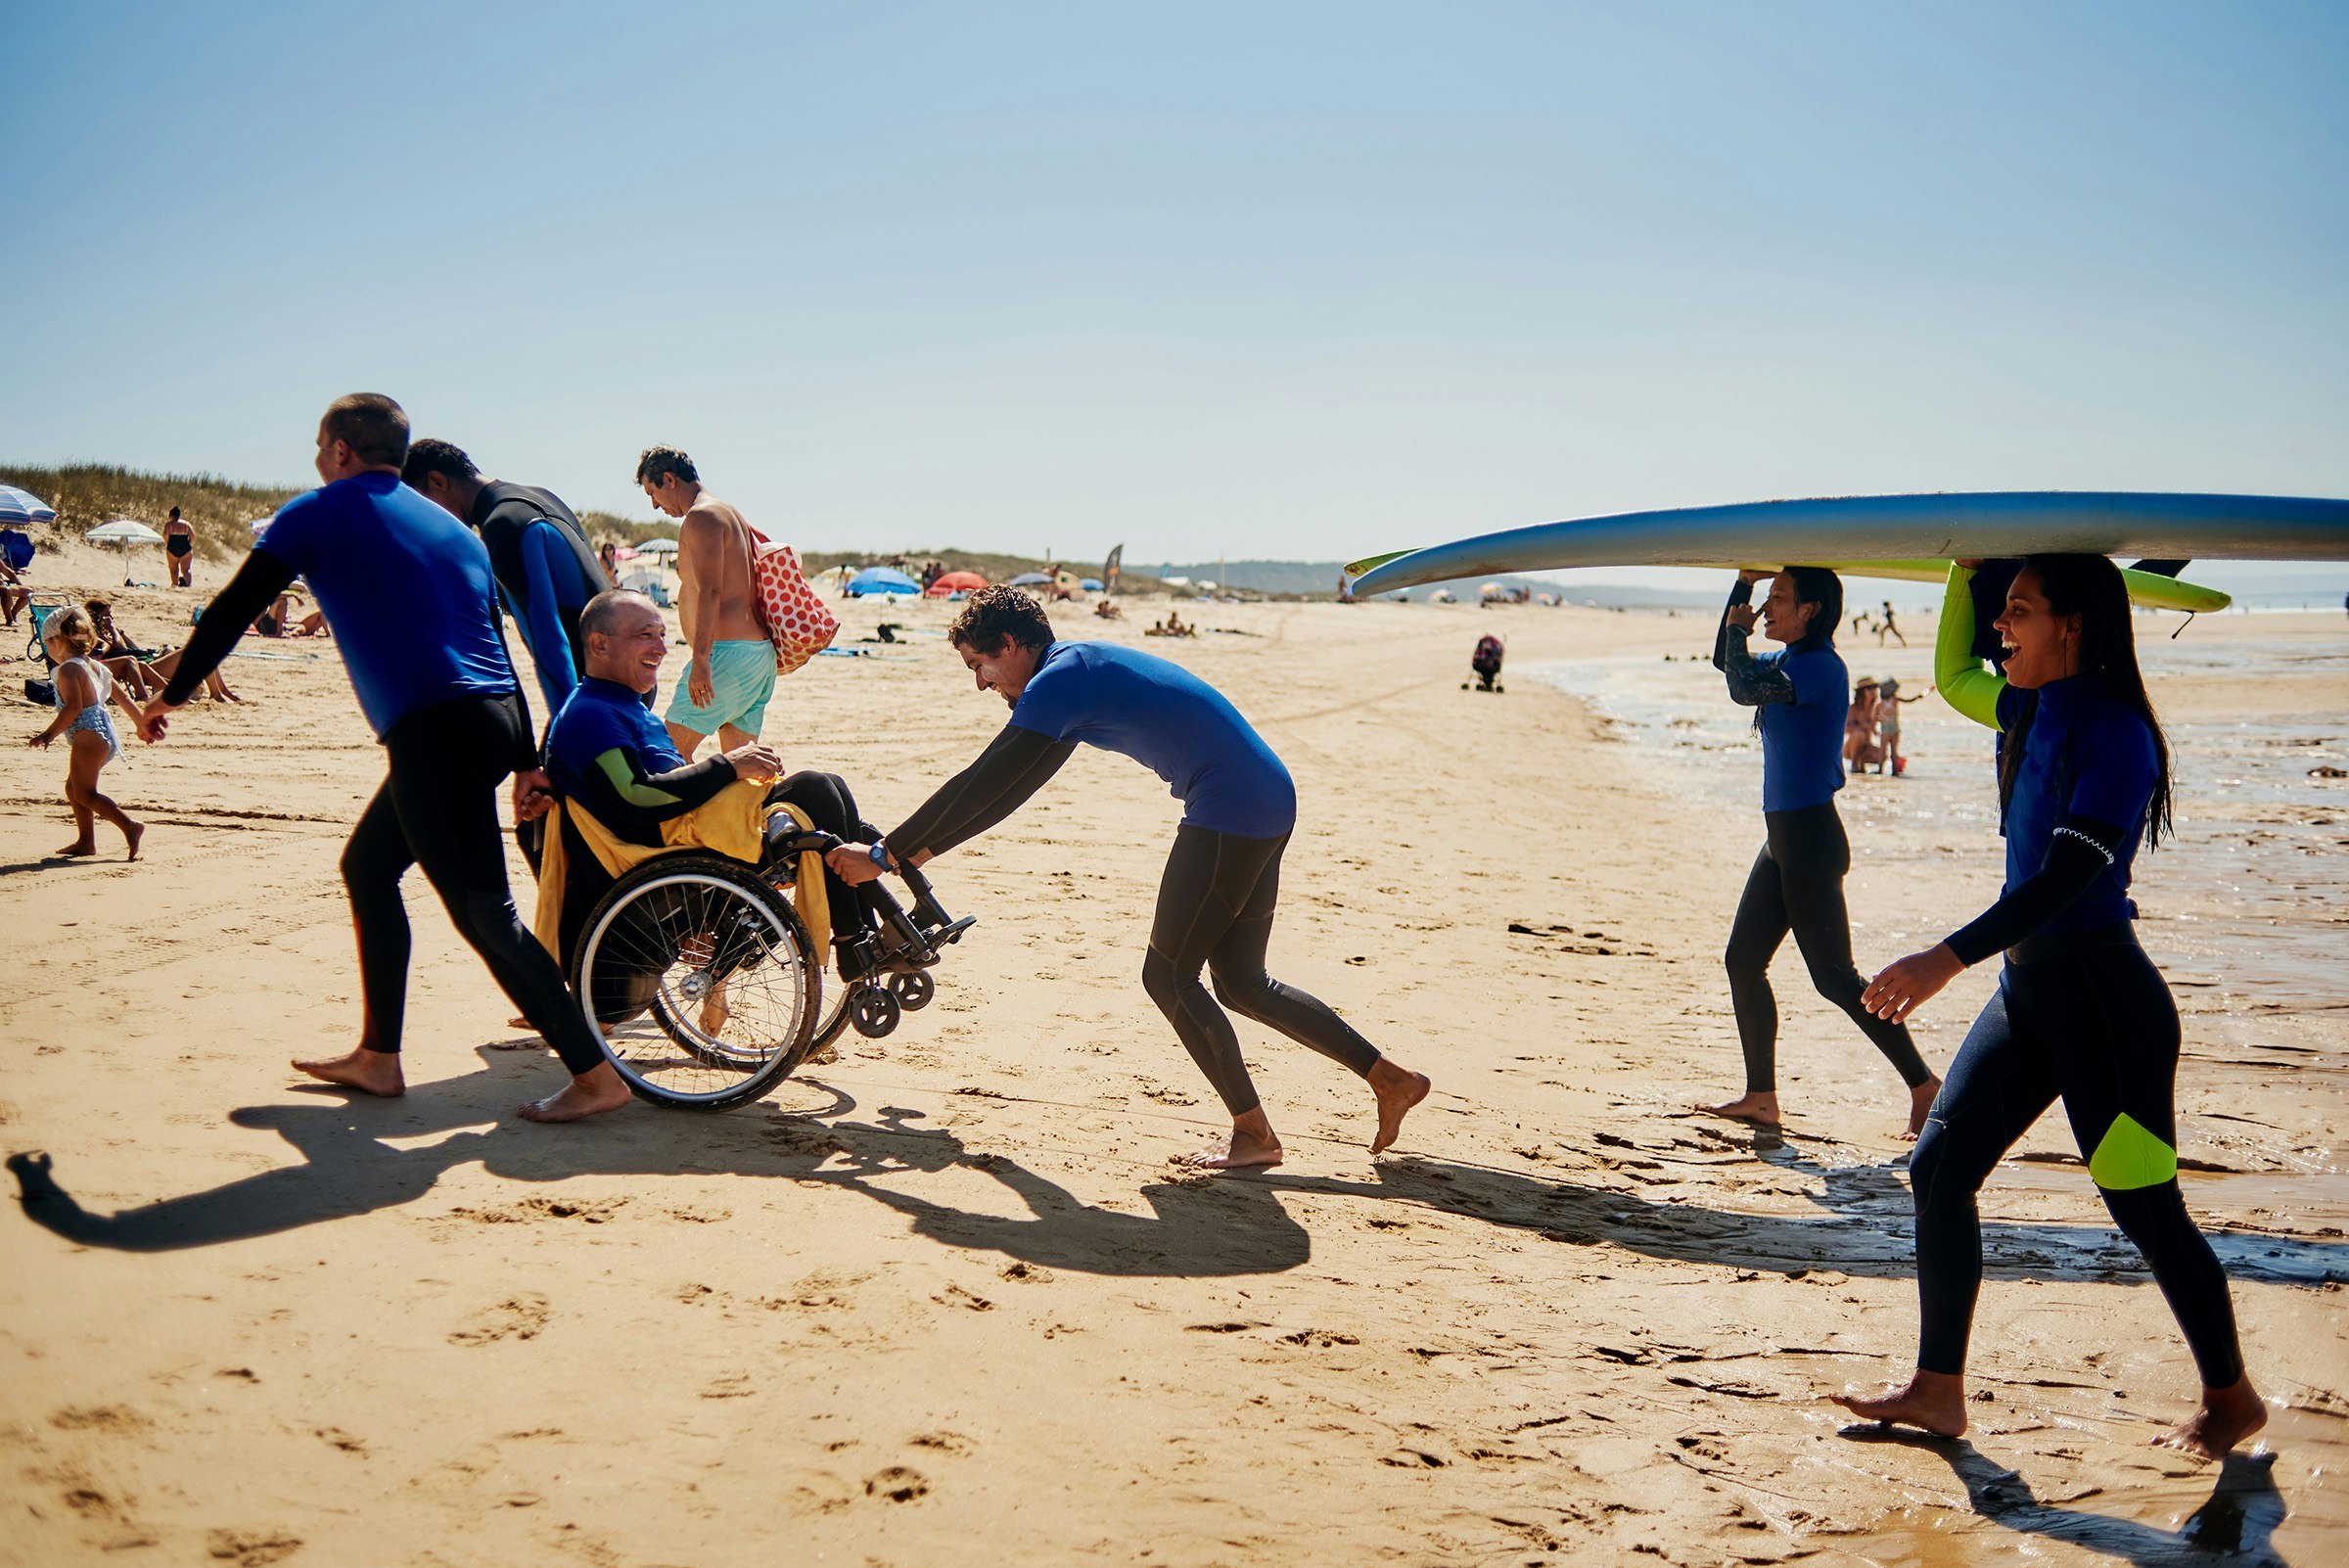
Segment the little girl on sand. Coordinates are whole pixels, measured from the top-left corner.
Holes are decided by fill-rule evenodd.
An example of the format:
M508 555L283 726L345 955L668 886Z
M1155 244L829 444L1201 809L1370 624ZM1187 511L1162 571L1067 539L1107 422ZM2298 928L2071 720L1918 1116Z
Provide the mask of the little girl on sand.
M66 796L79 830L76 841L56 853L67 857L95 854L94 823L102 815L123 833L130 860L136 859L144 829L96 788L101 770L120 750L108 703L111 697L136 724L139 711L115 683L105 667L87 657L98 641L92 618L80 607L69 607L51 615L43 628L43 641L56 668L53 676L59 715L47 729L30 738L27 745L45 748L61 734L70 737Z

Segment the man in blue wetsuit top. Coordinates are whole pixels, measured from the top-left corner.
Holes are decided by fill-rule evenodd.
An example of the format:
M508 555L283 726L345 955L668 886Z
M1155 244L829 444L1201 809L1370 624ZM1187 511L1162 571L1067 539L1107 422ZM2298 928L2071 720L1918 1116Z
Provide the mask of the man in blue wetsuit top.
M782 769L778 754L754 741L689 763L673 743L668 728L644 706L669 645L659 607L639 592L608 589L588 603L578 622L586 657L584 676L548 729L545 767L556 793L583 808L621 840L649 847L664 844L663 825L697 809L737 779L776 780ZM815 827L849 840L870 835L846 781L833 774L801 770L770 784L765 799L799 807ZM568 954L586 916L611 882L591 853L568 855L561 942ZM869 904L828 872L836 945L869 927Z
M576 516L559 496L546 489L484 478L466 451L445 440L426 438L411 443L402 470L403 482L478 532L486 549L498 589L531 655L551 720L586 670L578 622L586 603L609 586L600 564Z
M1367 1081L1376 1098L1378 1128L1370 1149L1379 1153L1396 1141L1403 1116L1429 1092L1428 1078L1396 1066L1321 1001L1268 977L1265 965L1278 893L1280 861L1296 818L1295 789L1287 769L1228 700L1176 664L1113 643L1056 641L1042 607L1016 589L996 585L975 591L948 632L981 690L997 692L1012 709L1010 721L979 757L878 844L845 846L829 856L833 871L854 884L901 864L916 866L1001 822L1054 775L1081 741L1135 759L1163 778L1185 807L1160 890L1142 982L1233 1116L1229 1146L1186 1157L1184 1163L1207 1169L1276 1166L1283 1151L1256 1093L1223 1004L1341 1063ZM1213 971L1214 997L1199 981L1203 966Z
M305 578L333 631L363 714L388 754L389 775L352 831L342 861L359 946L364 1014L359 1045L346 1055L293 1064L312 1077L386 1097L405 1092L399 1053L410 936L398 883L410 865L421 865L460 932L575 1077L564 1090L520 1108L532 1121L572 1121L627 1104L629 1090L603 1054L552 957L522 925L510 896L496 807L496 787L511 772L540 783L529 711L501 637L489 555L473 533L400 482L409 425L397 402L378 393L355 393L332 403L318 428L315 467L325 484L283 507L231 581L206 610L170 682L142 715L142 738L161 741L167 717L226 657L252 621L299 575Z

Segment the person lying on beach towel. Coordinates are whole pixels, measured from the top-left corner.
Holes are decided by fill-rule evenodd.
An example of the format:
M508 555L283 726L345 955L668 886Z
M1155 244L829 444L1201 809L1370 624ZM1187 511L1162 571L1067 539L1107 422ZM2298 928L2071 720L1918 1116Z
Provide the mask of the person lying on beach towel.
M1375 1098L1378 1126L1369 1149L1376 1155L1396 1142L1404 1115L1429 1092L1429 1079L1397 1066L1319 999L1270 978L1266 968L1283 855L1297 815L1294 784L1284 764L1227 699L1178 665L1115 643L1056 641L1043 608L1013 587L976 589L948 631L981 691L994 691L1012 708L1011 719L981 756L879 843L843 846L829 856L832 868L852 886L873 880L887 869L923 863L999 823L1050 780L1082 741L1133 758L1165 779L1185 807L1162 883L1142 981L1234 1119L1228 1145L1183 1158L1194 1169L1277 1166L1283 1151L1255 1089L1223 1004L1336 1061L1366 1081ZM1214 996L1199 979L1212 965Z

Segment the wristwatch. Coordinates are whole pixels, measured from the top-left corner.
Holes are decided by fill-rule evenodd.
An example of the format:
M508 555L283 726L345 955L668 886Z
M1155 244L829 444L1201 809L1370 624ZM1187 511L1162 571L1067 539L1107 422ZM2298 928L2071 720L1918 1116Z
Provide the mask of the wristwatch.
M868 848L869 857L877 868L884 871L892 870L892 861L885 844L877 841Z

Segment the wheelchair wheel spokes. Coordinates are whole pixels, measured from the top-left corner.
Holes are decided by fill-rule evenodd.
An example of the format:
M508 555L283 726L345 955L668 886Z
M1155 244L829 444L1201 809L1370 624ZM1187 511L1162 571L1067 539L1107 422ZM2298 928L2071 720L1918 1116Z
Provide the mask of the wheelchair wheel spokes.
M664 1103L716 1109L753 1100L778 1083L805 1054L819 1002L820 975L811 961L806 933L786 901L747 870L712 856L695 855L650 861L617 882L589 917L575 959L575 984L610 1059L640 1096Z

